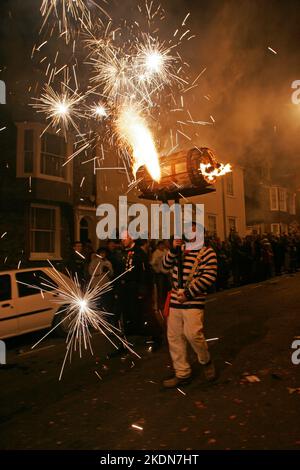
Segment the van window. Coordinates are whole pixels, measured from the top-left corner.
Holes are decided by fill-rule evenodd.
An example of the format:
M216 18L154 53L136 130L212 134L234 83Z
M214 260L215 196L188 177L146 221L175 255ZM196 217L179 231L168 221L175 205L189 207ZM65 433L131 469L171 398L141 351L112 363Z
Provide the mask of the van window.
M22 272L16 274L16 278L17 282L19 297L23 297L31 295L39 294L40 290L47 291L52 291L58 286L44 271L38 270Z
M0 302L3 301L10 300L11 298L11 280L10 275L4 274L6 275L0 275Z

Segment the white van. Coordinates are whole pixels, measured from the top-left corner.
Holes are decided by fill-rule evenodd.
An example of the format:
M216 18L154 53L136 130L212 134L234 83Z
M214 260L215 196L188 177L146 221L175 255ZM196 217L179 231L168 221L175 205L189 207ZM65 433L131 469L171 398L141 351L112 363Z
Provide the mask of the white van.
M63 313L59 312L64 308L56 304L55 299L59 295L54 288L49 287L45 287L45 283L57 286L52 276L54 269L42 267L40 268L35 268L4 271L0 271L0 338L2 339L50 327L56 324L63 319ZM59 334L65 333L63 325L64 321L59 328ZM29 286L41 286L43 292Z

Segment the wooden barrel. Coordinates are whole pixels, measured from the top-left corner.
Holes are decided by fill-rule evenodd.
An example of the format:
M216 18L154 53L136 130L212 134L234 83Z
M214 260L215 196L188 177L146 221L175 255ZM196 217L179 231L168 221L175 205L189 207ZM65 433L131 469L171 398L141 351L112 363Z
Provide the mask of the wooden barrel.
M160 158L161 174L160 182L156 182L152 179L145 166L140 167L137 172L138 188L142 193L142 197L150 199L175 199L179 193L183 196L191 196L199 194L203 194L212 191L211 184L205 180L200 171L200 164L211 164L213 168L218 163L211 149L204 148L193 148L187 151L183 150Z

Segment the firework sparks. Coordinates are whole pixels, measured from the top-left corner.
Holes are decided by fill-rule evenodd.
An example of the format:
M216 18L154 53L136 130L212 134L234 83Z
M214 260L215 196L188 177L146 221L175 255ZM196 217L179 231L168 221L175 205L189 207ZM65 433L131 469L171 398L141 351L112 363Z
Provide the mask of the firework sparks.
M62 91L59 93L54 90L50 85L46 84L40 98L34 100L36 101L32 106L36 109L38 113L44 113L50 122L44 132L51 126L54 128L62 128L66 136L66 134L71 124L77 131L79 133L78 127L74 120L83 116L78 108L78 104L83 100L83 96L73 91L65 84L62 85Z
M155 145L153 137L145 119L137 106L130 104L128 105L124 105L119 114L116 125L117 125L117 130L121 143L132 150L133 162L133 172L135 177L139 167L145 165L154 181L159 181L161 175L158 154Z
M89 2L90 7L95 7L100 11L105 14L105 16L109 17L108 13L100 6L92 0L87 1L85 0L43 0L40 10L44 19L41 30L45 27L50 17L54 16L58 25L61 36L65 36L66 43L69 43L72 36L72 24L76 25L81 24L85 27L91 27L92 23L91 14L88 5Z
M34 348L59 326L62 325L67 334L66 341L66 351L59 377L60 381L68 356L71 363L72 353L78 351L81 358L83 350L89 350L93 354L91 339L93 330L99 331L116 348L118 348L117 342L122 344L125 347L133 354L140 358L140 356L131 348L130 344L122 336L121 330L110 324L106 318L112 314L102 310L98 307L101 296L111 290L115 281L130 271L133 267L123 273L112 281L108 281L100 286L98 283L94 284L95 273L99 267L97 265L88 284L84 288L80 284L78 278L64 275L55 269L49 260L51 268L47 270L53 282L46 279L38 286L31 285L18 281L20 284L24 284L41 292L48 292L50 289L55 295L53 302L59 306L58 313L62 318L55 324L53 328L44 335L32 348ZM100 280L101 282L107 274L106 272Z

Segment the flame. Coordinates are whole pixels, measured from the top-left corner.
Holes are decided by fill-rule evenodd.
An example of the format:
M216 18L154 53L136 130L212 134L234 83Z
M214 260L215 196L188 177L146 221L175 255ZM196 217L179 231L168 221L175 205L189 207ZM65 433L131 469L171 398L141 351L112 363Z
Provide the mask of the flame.
M216 167L210 163L206 164L200 164L200 169L201 173L206 181L210 183L212 183L216 181L217 177L223 176L224 175L232 171L232 168L230 164L226 164L218 163Z
M124 143L132 150L133 166L132 168L134 176L136 177L136 173L139 167L145 165L153 180L158 182L161 176L161 172L159 162L159 158L153 137L145 119L141 114L140 108L131 104L129 105L124 105L120 112L116 123L117 125L117 131L122 143Z

